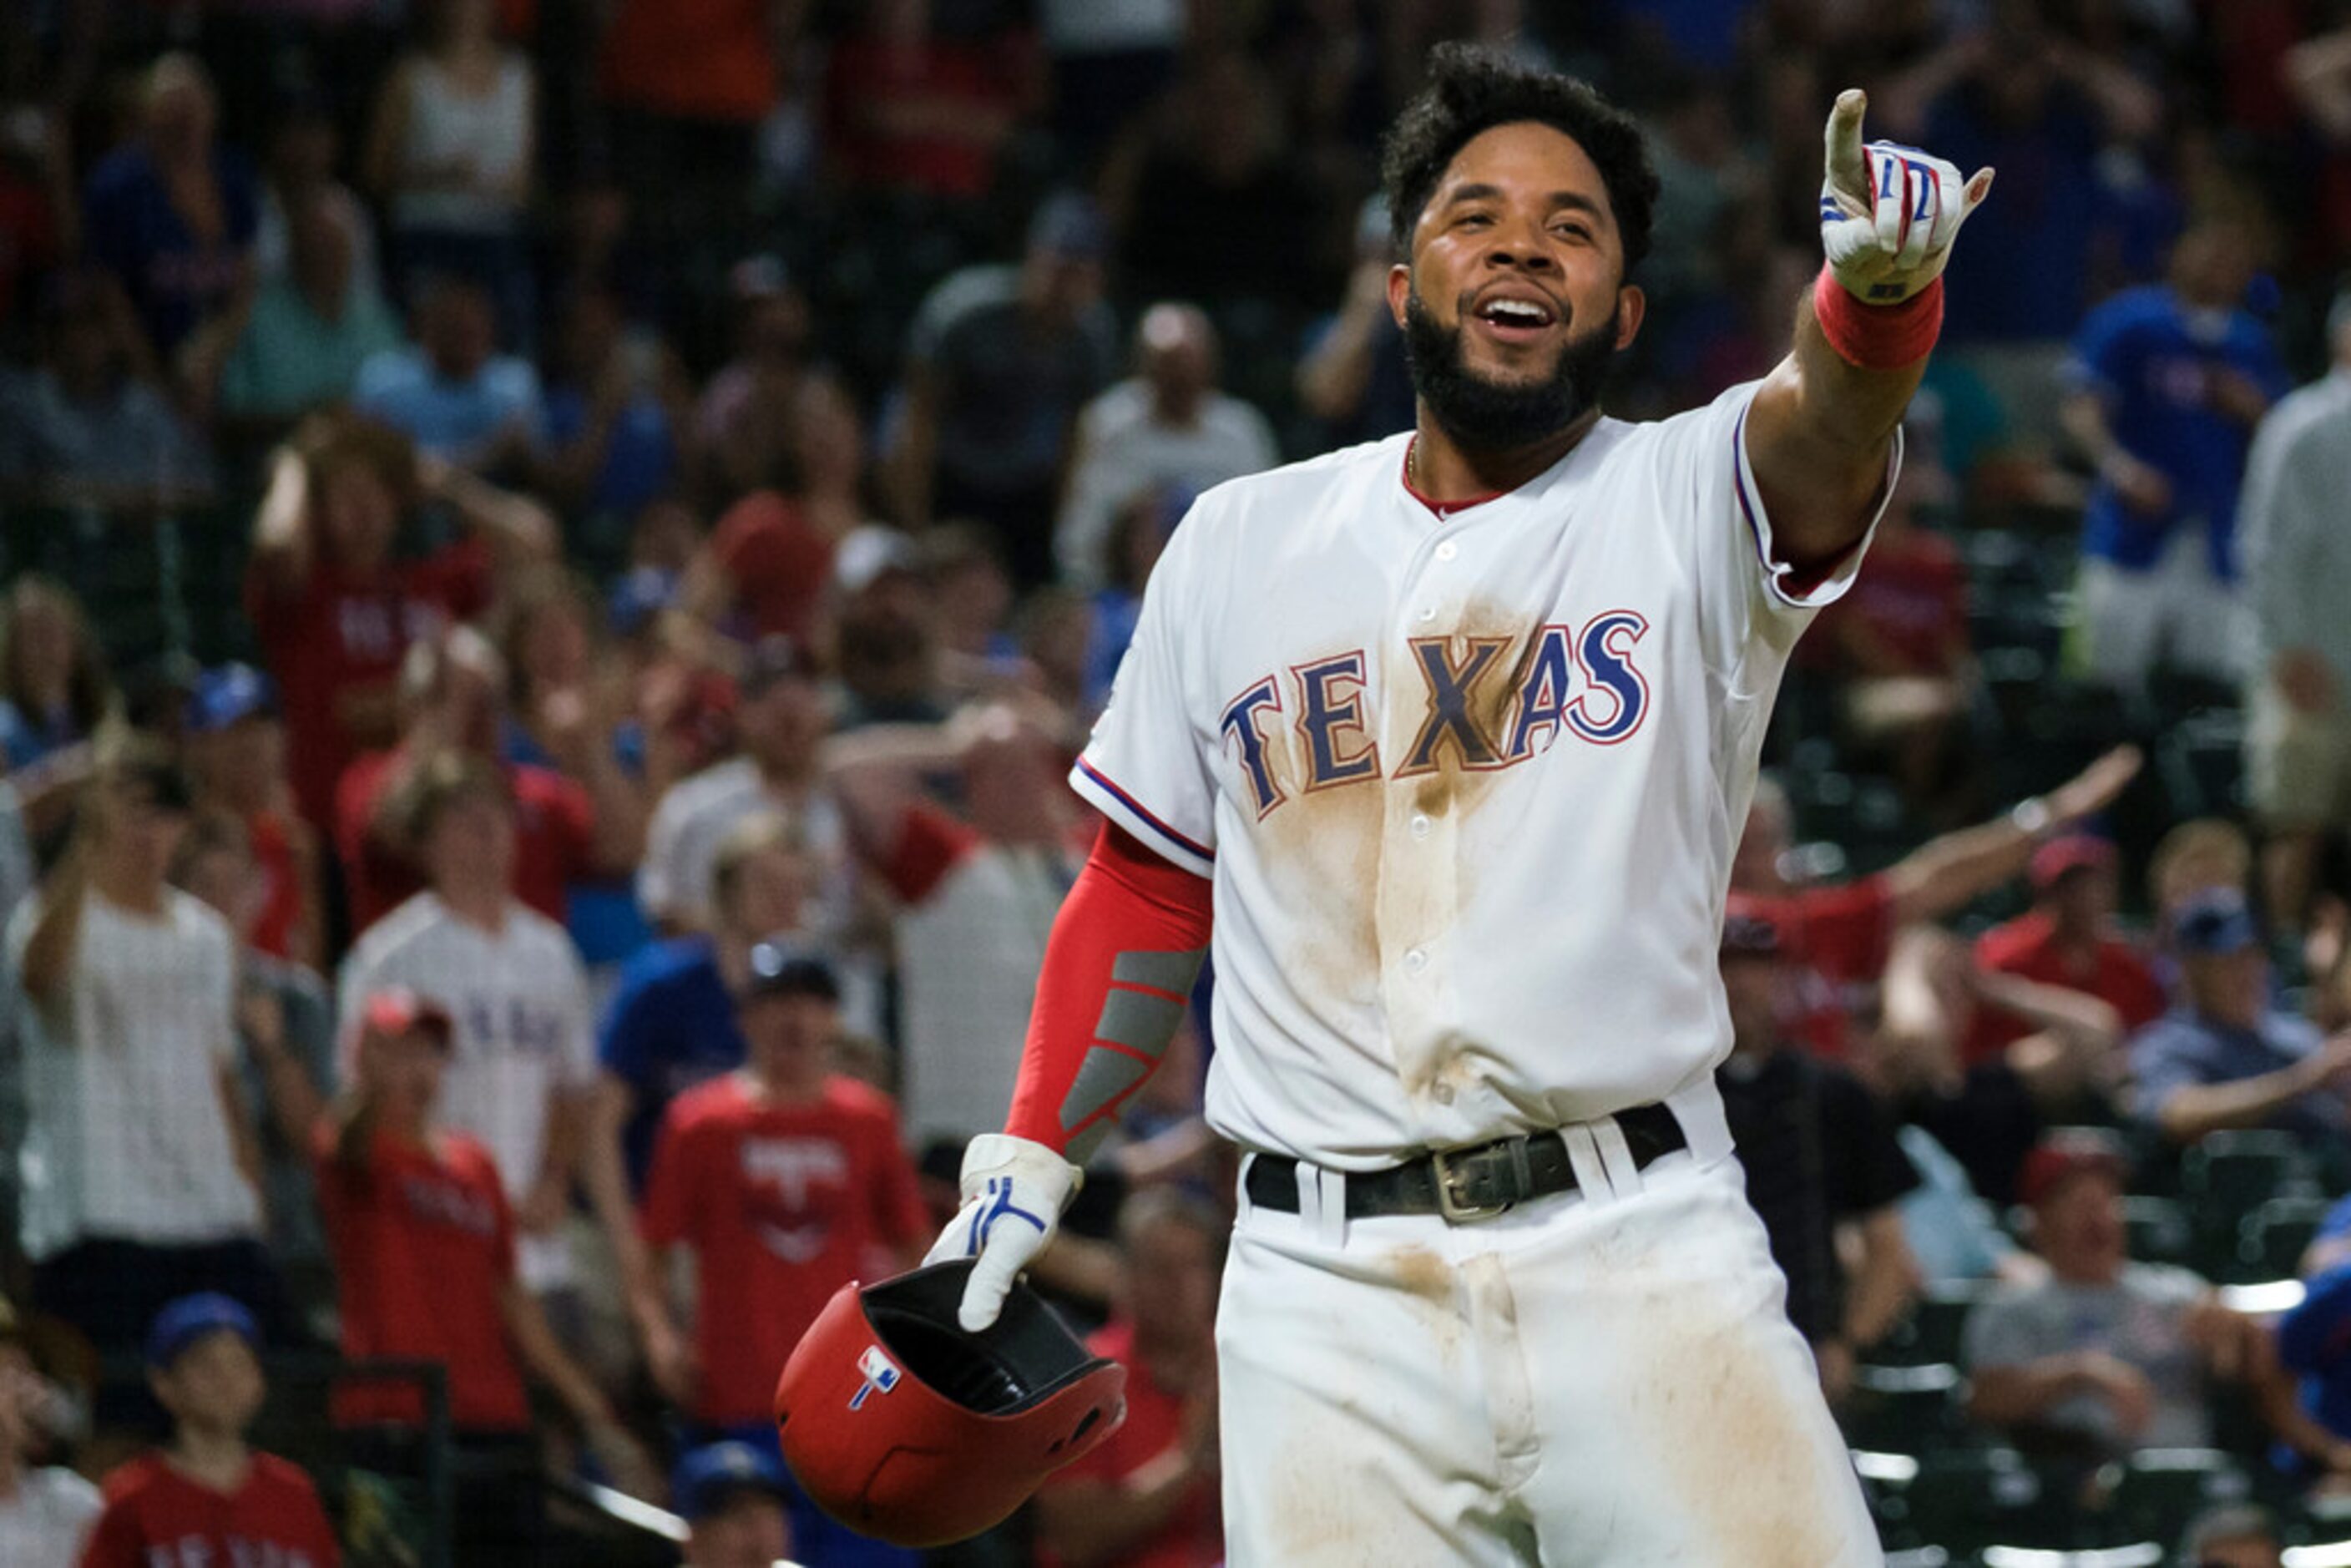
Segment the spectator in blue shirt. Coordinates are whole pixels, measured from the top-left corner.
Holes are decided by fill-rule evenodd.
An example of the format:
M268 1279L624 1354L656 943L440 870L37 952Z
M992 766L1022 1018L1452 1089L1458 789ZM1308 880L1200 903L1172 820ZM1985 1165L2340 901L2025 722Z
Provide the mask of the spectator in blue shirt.
M608 538L653 501L677 486L683 466L680 437L693 430L692 382L662 340L625 319L619 298L608 287L591 284L581 287L568 303L553 352L544 400L548 449L543 465L546 482L568 507L604 521Z
M2159 662L2230 681L2241 673L2243 637L2234 535L2236 504L2253 427L2291 384L2263 326L2240 305L2253 273L2249 242L2236 225L2214 219L2189 230L2173 251L2168 284L2124 291L2091 313L2074 341L2064 418L2066 430L2095 465L2097 476L2085 518L2082 603L2090 666L2100 679L2133 691Z
M801 930L813 877L791 825L765 810L737 824L721 841L713 865L712 930L647 947L624 967L601 1023L599 1042L601 1070L594 1107L590 1183L607 1224L632 1225L627 1195L643 1186L662 1114L675 1094L743 1063L746 1046L735 1021L736 999L745 983L751 947L771 936ZM604 1205L617 1196L617 1216Z
M235 317L250 298L260 205L260 183L245 159L215 142L217 107L210 79L193 57L172 54L156 62L146 76L141 137L97 163L85 191L86 246L90 258L119 283L144 331L156 370L173 368L185 350L225 355Z
M486 290L471 279L445 273L421 285L414 317L413 345L372 355L361 367L353 399L359 410L408 435L423 452L477 474L490 476L528 463L543 434L544 417L538 375L528 361L496 351L494 307Z
M2324 1040L2311 1022L2273 1005L2269 962L2242 894L2225 889L2199 894L2181 906L2175 918L2172 942L2180 964L2182 1000L2174 1010L2140 1031L2130 1045L2138 1114L2176 1144L2186 1145L2219 1130L2271 1125L2313 1137L2341 1136L2351 1125L2344 1093L2351 1082L2351 1034Z

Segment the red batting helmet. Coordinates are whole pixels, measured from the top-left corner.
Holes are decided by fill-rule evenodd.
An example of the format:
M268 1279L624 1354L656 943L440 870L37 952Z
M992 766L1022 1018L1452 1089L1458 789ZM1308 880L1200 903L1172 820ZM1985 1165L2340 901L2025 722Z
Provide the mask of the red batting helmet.
M1091 1354L1032 1291L1016 1282L995 1325L977 1334L961 1330L955 1316L972 1265L967 1259L927 1267L871 1287L845 1286L834 1295L794 1350L781 1375L774 1402L784 1457L801 1487L826 1512L855 1531L899 1546L926 1548L968 1539L1008 1517L1056 1469L1086 1453L1113 1431L1124 1415L1123 1367Z

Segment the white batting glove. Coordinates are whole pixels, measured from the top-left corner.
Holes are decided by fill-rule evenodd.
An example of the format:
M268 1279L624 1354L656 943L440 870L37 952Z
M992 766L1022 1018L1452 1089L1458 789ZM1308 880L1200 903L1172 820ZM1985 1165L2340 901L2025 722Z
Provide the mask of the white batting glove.
M1845 289L1865 304L1898 304L1923 290L1941 273L1960 226L1991 189L1994 172L1986 167L1963 183L1956 165L1917 149L1890 142L1863 143L1860 131L1867 96L1857 89L1841 92L1827 122L1825 169L1820 204L1823 248L1833 275Z
M967 1146L960 1174L963 1206L925 1258L925 1264L977 1258L956 1315L961 1328L972 1333L994 1323L1015 1280L1053 1235L1062 1212L1080 1184L1082 1172L1044 1145L1008 1134L977 1135Z

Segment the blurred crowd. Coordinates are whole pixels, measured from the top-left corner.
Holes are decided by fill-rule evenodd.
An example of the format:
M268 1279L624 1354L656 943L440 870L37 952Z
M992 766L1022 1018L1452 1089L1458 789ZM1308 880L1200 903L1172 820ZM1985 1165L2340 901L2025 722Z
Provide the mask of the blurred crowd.
M1664 179L1644 330L1606 396L1620 417L1672 413L1770 367L1814 270L1820 123L1837 88L1868 89L1871 131L2000 176L1949 268L1949 319L1865 572L1801 645L1739 855L1720 967L1738 1048L1720 1073L1757 1206L1857 1449L1998 1435L2093 1512L2135 1451L2210 1450L2288 1511L2203 1520L2216 1563L2351 1480L2351 1214L2324 1201L2351 1188L2351 537L2335 526L2351 466L2351 5L2328 0L37 0L0 14L0 902L7 957L5 1316L0 1316L0 1561L131 1564L191 1531L242 1529L257 1562L412 1562L423 1536L367 1478L413 1478L446 1431L459 1562L531 1563L597 1528L560 1477L675 1507L695 1563L912 1564L822 1519L777 1471L768 1401L784 1354L835 1288L912 1265L951 1210L961 1144L1002 1122L1046 934L1094 828L1061 778L1105 699L1160 549L1207 486L1411 423L1375 146L1435 41L1465 37L1590 78L1645 118ZM1199 1122L1207 1014L1198 1008L1038 1275L1131 1371L1127 1425L1008 1528L937 1563L1197 1565L1218 1563L1213 1309L1236 1158ZM168 534L242 597L169 647L133 646L120 583L86 568ZM305 1423L273 1422L304 1351L344 1357Z

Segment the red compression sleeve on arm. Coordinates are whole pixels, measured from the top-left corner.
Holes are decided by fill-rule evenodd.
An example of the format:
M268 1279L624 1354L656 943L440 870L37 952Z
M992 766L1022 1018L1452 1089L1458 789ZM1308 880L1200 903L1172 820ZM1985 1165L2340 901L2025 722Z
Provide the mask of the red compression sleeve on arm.
M1088 861L1059 911L1049 937L1007 1131L1076 1158L1091 1149L1163 1057L1207 946L1211 924L1211 882L1165 860L1115 825L1105 824Z
M1815 317L1833 350L1849 363L1865 370L1896 370L1911 364L1932 350L1938 336L1944 311L1944 282L1938 276L1914 298L1895 305L1868 305L1854 298L1825 266L1816 277L1813 297Z

